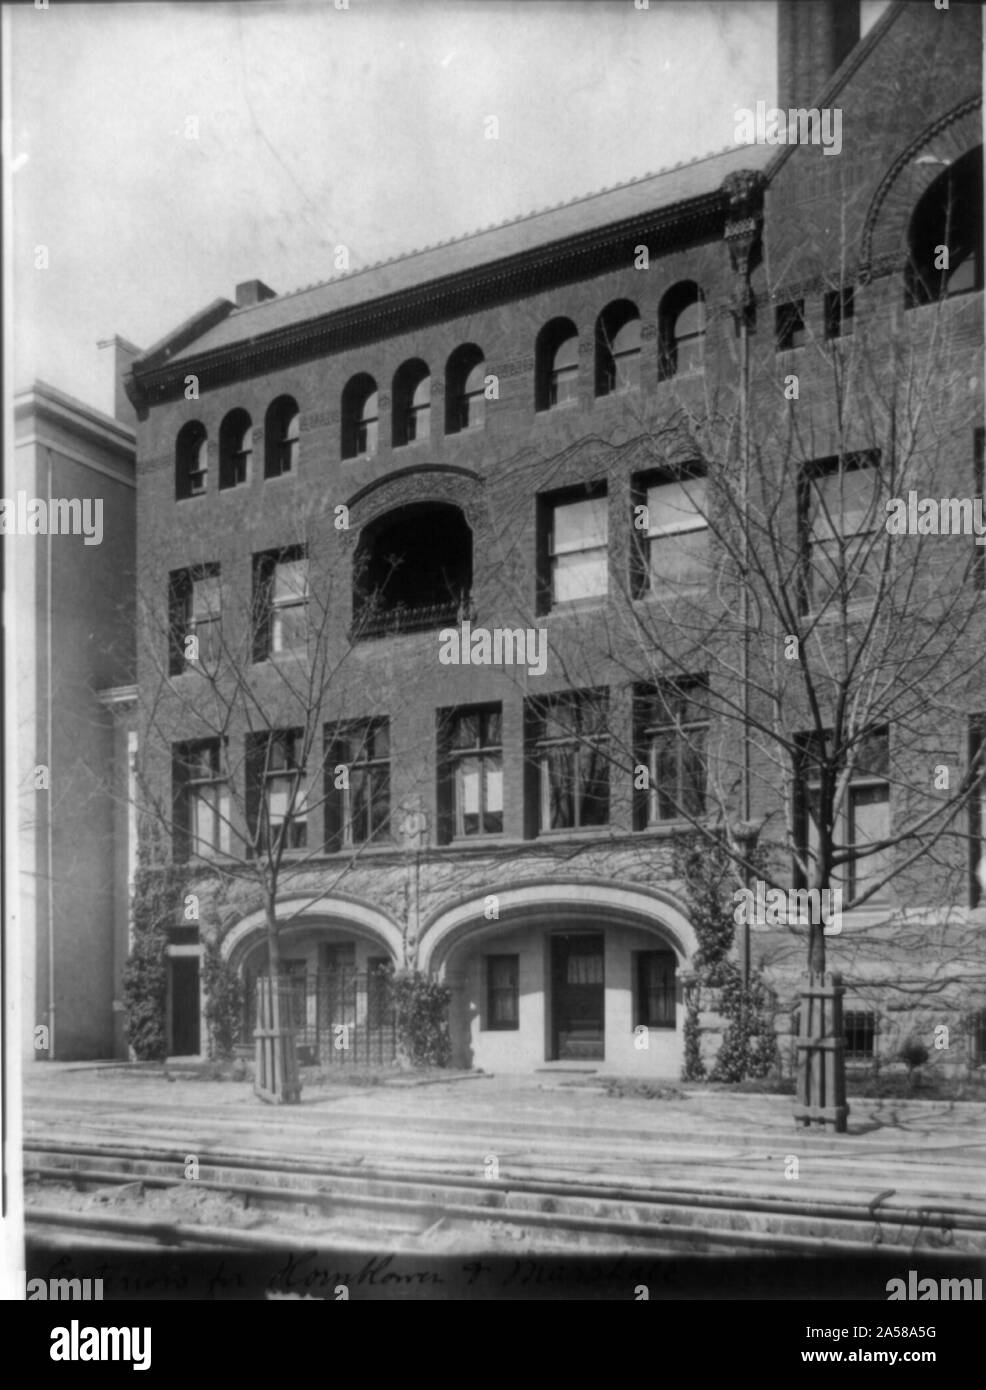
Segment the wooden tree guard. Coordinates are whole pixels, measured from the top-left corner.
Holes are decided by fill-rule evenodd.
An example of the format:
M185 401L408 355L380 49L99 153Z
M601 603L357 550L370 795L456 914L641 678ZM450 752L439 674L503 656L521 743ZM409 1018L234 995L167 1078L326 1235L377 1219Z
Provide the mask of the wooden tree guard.
M254 1032L256 1058L254 1088L255 1094L267 1103L278 1104L299 1103L301 1090L293 1028L279 1026L284 1013L279 989L274 991L270 977L262 977L257 979L257 1026Z
M839 973L810 974L805 979L800 996L800 1024L797 1045L797 1097L794 1115L796 1122L806 1126L811 1124L832 1125L837 1133L846 1132L849 1109L845 1096L845 1074L842 1000L845 990Z

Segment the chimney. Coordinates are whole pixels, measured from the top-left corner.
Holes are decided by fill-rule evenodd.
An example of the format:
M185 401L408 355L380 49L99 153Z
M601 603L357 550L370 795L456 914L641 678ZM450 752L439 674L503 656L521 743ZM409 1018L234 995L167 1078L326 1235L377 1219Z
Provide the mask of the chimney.
M260 280L250 280L237 285L235 293L237 307L248 307L276 297L276 293Z
M124 379L134 359L142 354L142 349L116 334L112 339L99 341L98 349L113 348L114 397L113 414L117 421L132 428L136 425L137 415L124 389Z
M785 110L810 107L860 38L860 0L778 0L778 107Z

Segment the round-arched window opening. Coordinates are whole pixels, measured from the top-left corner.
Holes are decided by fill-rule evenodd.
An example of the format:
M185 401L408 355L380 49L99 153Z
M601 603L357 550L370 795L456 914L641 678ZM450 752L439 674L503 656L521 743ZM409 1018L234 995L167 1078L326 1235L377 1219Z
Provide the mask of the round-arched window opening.
M983 288L983 149L979 146L950 164L923 193L914 210L908 230L908 259L906 285L908 307L914 307Z
M353 602L354 630L359 638L427 630L455 623L469 611L472 580L472 532L460 509L452 504L421 502L384 515L368 525L362 532L355 561Z

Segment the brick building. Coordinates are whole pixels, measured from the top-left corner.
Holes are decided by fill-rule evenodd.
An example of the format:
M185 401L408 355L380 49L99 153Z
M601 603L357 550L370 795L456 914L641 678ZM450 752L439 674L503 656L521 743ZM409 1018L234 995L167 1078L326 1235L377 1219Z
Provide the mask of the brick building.
M789 428L788 378L810 379L814 348L851 337L915 343L932 393L954 418L935 476L968 495L982 403L981 32L978 6L894 3L861 41L857 5L779 5L779 88L784 105L839 109L842 145L751 143L288 295L252 280L187 322L134 362L128 388L138 412L138 586L147 620L140 644L141 752L148 796L202 915L172 932L171 1051L200 1049L198 961L207 935L248 980L265 966L263 893L239 871L247 839L291 821L277 905L284 969L298 977L389 962L439 973L451 983L455 1062L497 1070L577 1062L621 1072L676 1075L682 1063L683 979L692 970L698 940L673 863L673 837L711 806L719 734L701 699L705 670L653 703L654 663L632 615L685 588L683 614L716 565L713 489L705 490L694 425L721 415L768 439ZM849 976L853 1054L890 1056L905 1035L945 1019L966 1041L948 1060L980 1060L983 974L977 875L982 819L971 797L947 852L916 868L901 854L900 887L853 913L828 959ZM818 461L836 453L839 395L826 387L804 401L803 491L825 493ZM927 728L967 771L986 703L968 680ZM804 958L804 933L784 929L758 937L784 1031ZM878 758L850 795L857 844L886 839L896 810ZM742 812L762 817L782 789L754 767ZM917 907L926 917L905 951L897 913ZM933 254L943 233L954 254L944 283ZM255 702L234 704L232 672L244 672ZM495 633L522 633L532 647L492 646ZM947 957L947 989L923 995ZM980 614L964 637L983 646Z

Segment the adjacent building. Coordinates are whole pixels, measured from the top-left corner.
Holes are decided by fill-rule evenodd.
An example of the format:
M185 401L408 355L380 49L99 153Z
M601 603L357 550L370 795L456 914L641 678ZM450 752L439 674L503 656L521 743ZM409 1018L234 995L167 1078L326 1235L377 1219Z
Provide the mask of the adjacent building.
M14 926L21 965L21 1046L24 1057L63 1061L126 1055L121 997L122 971L128 952L128 883L134 826L127 798L128 736L117 715L136 698L134 628L136 502L134 413L121 387L117 389L117 414L110 417L39 380L14 396L15 454L8 476L14 506L21 500L27 527L4 537L12 623L7 648L14 692L17 804L18 880ZM116 339L117 379L138 349Z

